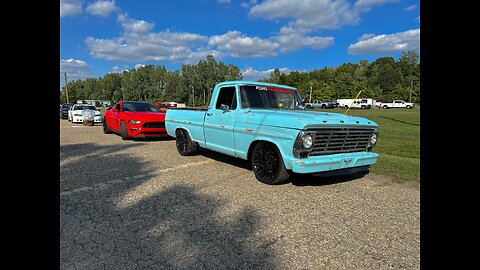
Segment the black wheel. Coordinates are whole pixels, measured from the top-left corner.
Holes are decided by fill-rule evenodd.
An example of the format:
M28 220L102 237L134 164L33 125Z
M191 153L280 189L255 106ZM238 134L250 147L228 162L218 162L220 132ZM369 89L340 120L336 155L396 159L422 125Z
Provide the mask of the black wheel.
M104 117L103 122L103 130L104 134L108 134L112 133L108 127L107 121Z
M406 107L407 109L411 109L413 108L409 105L407 105Z
M287 182L290 176L288 172L285 167L282 157L277 147L271 143L263 142L258 142L255 146L252 153L251 161L253 170L257 179L261 182L266 184L275 185L285 183Z
M313 107L311 105L307 105L306 107L307 109L311 109Z
M384 105L383 107L384 109L388 109L388 106Z
M122 121L121 124L121 136L123 140L129 140L130 138L130 136L128 136L128 133L126 125L124 121Z
M326 105L322 104L324 105L321 105L321 108L324 109L326 108Z
M361 109L366 109L366 107L367 106L363 105L362 104Z
M198 151L198 146L191 140L189 135L187 131L183 129L177 129L175 133L176 137L176 144L177 150L181 156L190 156L196 154Z

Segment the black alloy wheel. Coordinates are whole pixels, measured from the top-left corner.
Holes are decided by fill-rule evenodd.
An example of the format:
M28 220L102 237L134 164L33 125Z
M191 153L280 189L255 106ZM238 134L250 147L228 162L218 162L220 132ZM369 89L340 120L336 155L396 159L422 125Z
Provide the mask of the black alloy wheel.
M125 122L123 120L121 123L121 136L123 140L128 140L130 139L130 135L129 137L127 129Z
M104 134L110 134L111 132L109 128L108 129L108 124L106 119L104 117L103 122L103 130Z
M266 142L260 142L255 145L252 154L251 161L253 170L257 179L258 180L263 183L273 185L281 184L287 182L290 176L284 165L283 160L279 151L276 146L270 143Z
M189 135L187 131L183 129L177 129L175 133L177 150L181 156L187 156L194 155L198 150L198 146L191 140Z

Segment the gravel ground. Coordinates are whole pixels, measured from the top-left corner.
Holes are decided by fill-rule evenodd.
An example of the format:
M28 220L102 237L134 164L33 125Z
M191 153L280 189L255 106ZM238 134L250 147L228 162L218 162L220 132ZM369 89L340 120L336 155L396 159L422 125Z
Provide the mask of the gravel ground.
M370 174L331 178L308 176L297 177L290 183L278 186L268 186L257 181L247 162L208 151L192 157L182 157L177 153L174 139L124 141L116 134L104 135L101 126L90 127L60 119L60 269L420 269L420 204L419 185L415 183L396 184L386 176Z

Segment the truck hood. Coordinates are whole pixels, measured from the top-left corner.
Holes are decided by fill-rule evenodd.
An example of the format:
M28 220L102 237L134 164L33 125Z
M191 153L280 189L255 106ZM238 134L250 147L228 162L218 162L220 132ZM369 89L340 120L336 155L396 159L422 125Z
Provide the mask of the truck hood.
M253 109L245 113L249 116L245 117L245 122L249 124L272 126L295 129L316 128L336 126L363 126L378 127L378 125L374 122L365 118L335 113L300 110L265 110Z

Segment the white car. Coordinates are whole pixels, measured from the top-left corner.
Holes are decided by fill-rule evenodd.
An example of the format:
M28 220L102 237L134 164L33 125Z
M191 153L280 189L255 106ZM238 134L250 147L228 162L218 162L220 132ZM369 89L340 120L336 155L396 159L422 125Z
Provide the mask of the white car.
M87 104L75 104L69 109L68 114L68 121L70 121L73 123L83 123L84 119L82 115L82 111L87 109L96 111L95 112L94 121L94 123L100 123L102 122L101 118L101 114L100 112L95 106Z

